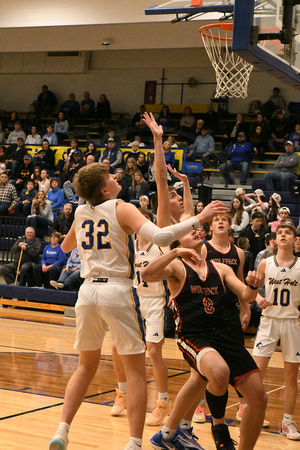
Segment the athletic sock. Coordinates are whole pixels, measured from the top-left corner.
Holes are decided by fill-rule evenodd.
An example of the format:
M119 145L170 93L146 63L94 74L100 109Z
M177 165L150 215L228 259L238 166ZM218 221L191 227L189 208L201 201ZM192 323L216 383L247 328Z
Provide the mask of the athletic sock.
M291 414L284 413L283 417L283 421L286 422L292 422L293 420L293 415Z
M188 430L190 429L192 425L191 421L190 421L183 419L182 419L179 425L180 427L180 428L184 429L188 429Z
M169 392L163 393L158 392L158 400L162 400L165 401L166 404L169 404L169 400L168 393Z
M127 393L127 383L126 381L124 382L118 382L118 389L124 393Z
M167 440L171 440L175 435L176 433L176 429L171 429L165 426L164 425L162 431L162 435L163 439Z

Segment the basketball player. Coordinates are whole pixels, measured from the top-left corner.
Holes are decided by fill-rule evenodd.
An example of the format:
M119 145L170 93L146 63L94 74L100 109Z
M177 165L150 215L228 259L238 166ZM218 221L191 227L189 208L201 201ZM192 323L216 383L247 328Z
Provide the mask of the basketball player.
M239 389L248 401L247 416L244 416L241 428L240 450L252 450L260 433L266 406L266 397L257 367L249 353L231 333L231 329L225 317L225 308L224 295L226 291L225 285L235 293L246 308L249 301L254 300L260 280L255 272L249 272L247 279L248 286L242 283L228 266L201 259L195 249L177 248L155 260L142 270L142 278L147 282L156 282L166 278L176 307L177 319L178 345L191 368L191 376L177 396L171 413L162 431L153 436L150 442L154 449L176 448L182 430L178 427L182 418L194 402L196 393L202 385L201 377L208 380L206 397L212 396L211 409L213 417L219 418L223 415L228 395L228 382ZM194 238L194 231L180 240L182 245L194 246L190 241ZM235 448L222 446L216 448ZM187 448L202 448L195 446Z
M253 350L253 356L261 372L263 379L270 359L280 339L284 364L285 387L284 396L284 414L279 433L292 440L300 440L300 435L293 420L293 415L296 403L298 388L297 380L300 362L300 338L299 315L300 283L300 259L293 255L293 249L296 236L296 231L294 227L284 224L278 226L276 230L276 240L278 248L278 254L260 261L257 271L265 279L265 299L259 293L256 300L263 311Z
M77 331L75 347L79 352L79 366L68 383L60 426L50 444L50 450L63 450L67 448L69 427L97 370L101 354L101 348L107 325L110 329L113 341L122 359L128 383L127 408L130 427L130 442L126 445L125 450L141 448L142 437L146 407L146 383L144 353L145 349L140 326L140 314L138 308L134 308L136 293L132 286L133 270L133 251L132 232L138 233L143 237L160 245L168 245L179 236L186 234L194 227L227 209L222 202L213 202L197 216L179 224L168 227L162 231L140 214L134 206L116 199L120 186L103 164L92 164L79 170L74 181L77 193L89 203L77 208L73 225L63 243L63 250L67 253L77 246L82 263L81 276L86 279L80 289L76 309ZM139 399L138 406L135 400L136 395Z

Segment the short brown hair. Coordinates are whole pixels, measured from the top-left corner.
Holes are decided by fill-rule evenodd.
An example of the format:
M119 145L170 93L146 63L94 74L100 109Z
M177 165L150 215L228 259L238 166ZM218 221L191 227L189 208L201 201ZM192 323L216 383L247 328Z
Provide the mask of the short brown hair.
M82 167L75 176L73 182L75 189L76 193L82 198L88 202L93 206L96 206L104 201L101 193L101 189L105 186L108 176L109 171L108 167L104 164L100 163L93 163L89 165Z
M294 237L297 237L297 232L294 226L293 226L289 224L281 224L276 227L276 235L277 237L278 230L281 229L287 228L288 229L292 231L293 231Z
M50 238L51 240L51 237L55 237L54 236L58 238L60 242L61 238L61 233L60 233L56 231L55 231L51 233Z

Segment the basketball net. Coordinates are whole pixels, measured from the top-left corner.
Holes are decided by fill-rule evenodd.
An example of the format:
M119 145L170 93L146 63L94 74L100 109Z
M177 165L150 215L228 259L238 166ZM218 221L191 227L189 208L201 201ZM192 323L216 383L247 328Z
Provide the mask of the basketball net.
M231 49L233 24L222 24L212 24L204 26L199 29L206 51L215 71L217 84L215 97L227 96L231 97L246 98L249 79L253 66L236 54Z

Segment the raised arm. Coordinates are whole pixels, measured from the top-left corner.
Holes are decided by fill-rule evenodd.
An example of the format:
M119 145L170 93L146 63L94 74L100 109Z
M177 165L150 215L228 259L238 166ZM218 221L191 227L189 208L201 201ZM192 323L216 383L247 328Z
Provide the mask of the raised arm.
M183 191L184 213L184 219L194 216L194 206L189 181L187 176L186 175L179 172L175 169L174 169L169 165L167 165L168 170L172 173L172 175L182 181L183 185Z

